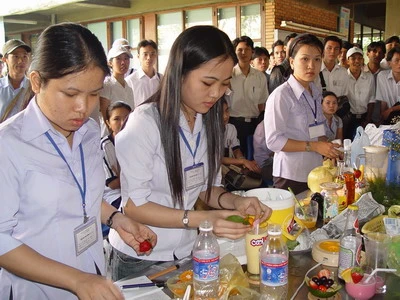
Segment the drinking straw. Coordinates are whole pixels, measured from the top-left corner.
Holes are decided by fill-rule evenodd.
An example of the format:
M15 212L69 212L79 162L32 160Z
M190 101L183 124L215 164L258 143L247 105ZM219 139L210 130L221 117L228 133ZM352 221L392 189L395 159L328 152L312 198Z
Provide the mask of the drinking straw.
M190 299L191 285L188 285L185 292L183 299L184 300L188 300Z
M372 278L375 273L380 272L395 272L398 270L396 269L391 269L381 268L377 268L371 272L372 273L368 275L368 276L364 282L364 283L368 283L371 278Z
M306 216L306 214L300 202L296 197L296 196L293 191L289 186L288 189L291 193L292 193L294 198L298 204L300 208L300 209L302 212L305 218Z

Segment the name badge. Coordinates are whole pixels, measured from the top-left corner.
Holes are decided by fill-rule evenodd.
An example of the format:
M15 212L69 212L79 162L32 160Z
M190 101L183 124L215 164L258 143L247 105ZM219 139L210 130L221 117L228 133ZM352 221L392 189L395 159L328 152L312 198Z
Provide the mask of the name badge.
M189 190L205 184L204 168L204 164L203 163L199 163L192 166L184 168L185 184L185 188L187 191Z
M80 225L74 229L74 235L76 255L77 257L98 241L98 234L96 218L95 217L91 217L86 223Z
M322 123L318 123L320 124L310 124L309 127L309 134L311 139L326 135L325 132L324 124Z

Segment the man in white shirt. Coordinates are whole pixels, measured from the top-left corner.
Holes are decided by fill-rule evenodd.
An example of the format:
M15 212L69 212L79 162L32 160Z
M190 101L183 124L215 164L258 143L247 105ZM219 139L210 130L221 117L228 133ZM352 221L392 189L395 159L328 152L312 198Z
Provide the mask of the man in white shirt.
M140 62L141 68L140 68L126 78L127 84L132 88L134 96L135 108L142 103L155 93L158 89L162 78L162 75L156 71L155 67L154 67L157 61L158 51L158 46L154 41L150 40L142 40L138 45L138 57Z
M342 40L336 36L329 36L324 39L324 45L323 62L321 66L321 71L320 76L316 76L315 83L320 86L322 90L325 90L333 92L338 96L342 96L346 94L347 78L347 69L337 64L337 58L339 54L342 47ZM323 77L323 82L321 79L321 72Z
M387 55L389 51L393 48L400 45L400 38L397 36L392 36L385 40L385 46ZM390 65L389 60L385 56L380 63L381 68L386 70L389 69L390 69Z
M12 40L7 41L3 47L3 56L2 60L7 66L8 74L0 79L0 123L24 109L30 99L32 98L33 94L31 90L29 80L26 76L26 73L30 64L30 60L31 48L21 40L12 39Z
M364 72L362 69L364 61L363 56L363 51L357 47L350 48L347 53L347 64L349 65L348 74L347 96L349 100L350 106L351 118L350 125L344 133L344 138L348 138L352 139L354 137L357 127L360 126L365 127L371 121L375 103L375 84L373 75L369 72Z
M234 67L231 82L231 86L232 92L229 98L231 116L228 122L235 126L237 130L238 138L240 142L242 153L247 154L247 137L254 134L255 129L259 122L260 113L264 111L266 101L269 95L267 85L267 80L265 75L261 72L250 66L251 61L254 48L254 44L251 38L242 35L240 38L236 38L233 43L239 63Z
M400 109L400 47L392 48L387 55L387 60L389 63L391 69L381 71L378 75L377 79L377 83L376 100L381 102L381 116L383 120L383 124L390 124L392 118Z
M123 38L119 38L114 41L112 45L112 48L124 47L126 49L130 52L131 52L133 48L132 48L127 40ZM124 76L126 77L132 74L132 73L137 70L132 66L131 64L128 70L125 74ZM132 64L132 62L130 63Z

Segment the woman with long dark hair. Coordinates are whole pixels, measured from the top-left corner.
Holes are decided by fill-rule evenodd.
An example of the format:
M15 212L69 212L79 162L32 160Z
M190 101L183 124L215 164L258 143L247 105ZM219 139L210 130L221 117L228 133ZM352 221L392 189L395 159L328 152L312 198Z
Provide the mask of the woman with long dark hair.
M150 226L158 234L158 243L151 254L143 260L110 232L110 242L113 247L112 260L113 280L123 277L133 270L147 267L157 261L168 261L190 255L200 222L208 218L213 224L215 234L233 239L241 237L249 230L249 226L224 220L230 215L239 214L245 216L250 213L263 221L269 217L271 210L253 197L244 198L225 192L221 185L220 162L223 155L224 139L223 106L220 100L224 95L229 85L233 67L237 60L233 46L226 34L213 26L195 26L186 30L177 38L170 52L170 58L159 91L145 103L136 108L116 140L116 150L121 169L122 204L125 214ZM194 211L193 207L198 198L217 210L201 211Z

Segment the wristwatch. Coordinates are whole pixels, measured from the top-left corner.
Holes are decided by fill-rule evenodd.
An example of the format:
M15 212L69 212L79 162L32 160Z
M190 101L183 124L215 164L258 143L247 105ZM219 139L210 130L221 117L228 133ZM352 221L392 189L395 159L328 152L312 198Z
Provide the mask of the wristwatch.
M113 223L113 217L118 213L122 213L121 211L117 210L118 211L114 211L107 220L106 223L107 226L111 228Z
M306 144L305 151L307 152L311 152L311 146L309 141L307 141Z
M182 222L185 227L185 228L189 228L188 223L189 225L189 221L188 214L189 210L185 210L184 213L182 220Z

